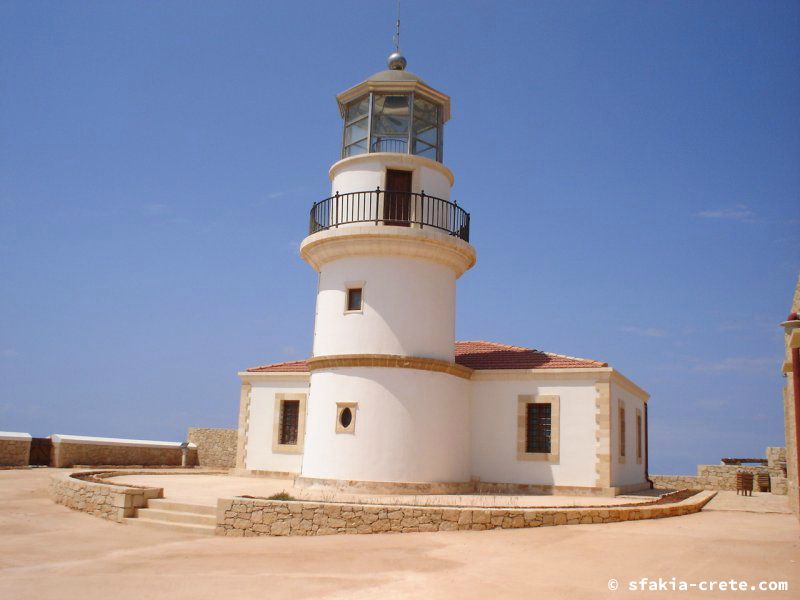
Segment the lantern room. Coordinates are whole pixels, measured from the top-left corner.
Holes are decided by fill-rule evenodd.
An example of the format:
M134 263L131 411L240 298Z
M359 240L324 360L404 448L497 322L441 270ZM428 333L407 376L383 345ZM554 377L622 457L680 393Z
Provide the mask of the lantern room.
M450 118L450 98L434 89L416 75L405 70L406 60L398 54L393 54L389 59L389 69L375 74L365 81L338 95L337 100L344 123L341 158L370 153L398 153L422 156L439 162L443 161L443 124Z

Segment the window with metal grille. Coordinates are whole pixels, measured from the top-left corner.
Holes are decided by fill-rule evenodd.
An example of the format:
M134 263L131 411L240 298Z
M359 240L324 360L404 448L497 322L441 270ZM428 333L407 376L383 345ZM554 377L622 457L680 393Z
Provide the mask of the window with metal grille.
M551 422L552 408L550 403L528 403L526 411L526 453L550 453L551 449Z
M301 401L297 400L284 400L281 404L281 408L279 436L279 443L282 445L296 445L298 440L299 406Z
M626 454L626 445L625 416L625 408L621 406L619 408L619 434L620 456L625 458Z

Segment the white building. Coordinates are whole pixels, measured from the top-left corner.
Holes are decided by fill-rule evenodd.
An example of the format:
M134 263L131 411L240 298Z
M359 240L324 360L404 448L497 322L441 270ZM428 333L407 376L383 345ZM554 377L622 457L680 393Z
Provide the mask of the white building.
M342 158L330 167L331 197L312 206L309 233L299 248L302 256L319 274L313 349L309 360L265 365L238 373L242 381L237 466L243 472L296 477L297 484L396 492L496 491L613 494L647 487L647 393L605 363L494 343L455 341L456 280L476 263L476 250L469 242L469 216L450 196L454 175L442 162L443 128L450 116L450 99L405 69L405 59L396 54L390 57L389 68L336 96L344 123Z

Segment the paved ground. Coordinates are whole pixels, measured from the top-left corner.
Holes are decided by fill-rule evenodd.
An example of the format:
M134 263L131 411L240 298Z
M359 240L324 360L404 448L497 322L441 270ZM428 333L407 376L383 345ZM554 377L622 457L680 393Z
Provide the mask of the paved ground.
M177 474L154 474L150 475L132 475L110 478L112 482L159 487L163 487L165 498L199 504L216 505L217 499L239 495L269 496L284 490L299 499L331 501L356 501L386 504L461 505L507 507L523 507L607 505L651 501L651 496L629 496L613 498L601 498L589 496L559 496L541 495L535 496L493 495L384 495L348 494L326 490L295 488L291 480L281 480L258 477L242 477L223 475Z
M715 510L677 518L603 525L567 526L481 532L449 532L396 535L333 536L305 538L204 538L114 524L53 504L47 496L47 469L0 472L0 599L153 599L378 598L411 597L440 598L661 598L800 598L800 527L793 515ZM789 581L790 592L634 593L608 590L608 579L617 578L624 589L632 579L674 577L691 581L732 579Z
M763 513L775 513L790 514L790 510L788 504L788 497L766 493L753 492L752 496L739 495L735 492L719 492L713 502L708 505L707 510L741 511Z

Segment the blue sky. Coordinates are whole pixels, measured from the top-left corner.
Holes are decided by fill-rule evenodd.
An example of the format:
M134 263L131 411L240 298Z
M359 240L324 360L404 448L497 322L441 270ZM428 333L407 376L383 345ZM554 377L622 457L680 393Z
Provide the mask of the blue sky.
M0 430L183 440L187 426L236 426L240 368L310 354L316 275L297 255L312 202L328 195L327 170L339 152L341 125L333 95L384 68L393 32L394 2L1 2L0 8ZM470 213L479 264L458 283L458 339L488 339L607 361L651 392L651 473L691 473L696 463L717 462L721 456L760 456L766 446L783 444L780 322L786 317L800 266L800 4L793 2L403 2L403 45L410 69L453 98L453 116L445 132L445 162L456 174L454 196Z

